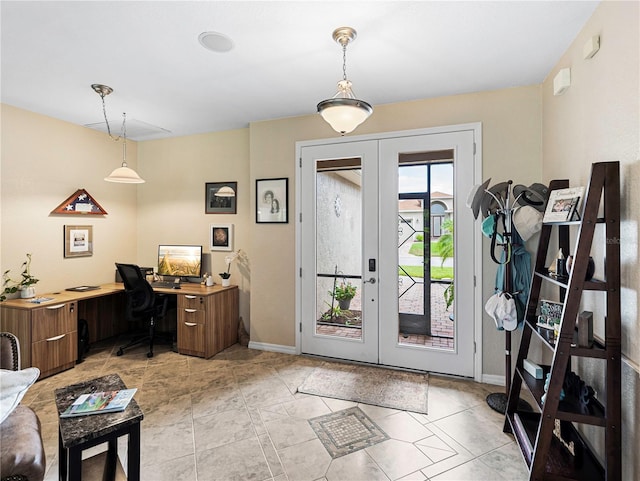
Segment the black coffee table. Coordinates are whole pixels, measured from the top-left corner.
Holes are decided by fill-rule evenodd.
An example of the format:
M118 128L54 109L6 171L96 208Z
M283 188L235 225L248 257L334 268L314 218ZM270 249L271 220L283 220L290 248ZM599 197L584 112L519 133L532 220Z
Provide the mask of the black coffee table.
M127 475L129 481L140 481L140 423L143 418L143 413L134 398L124 411L110 414L98 414L68 418L59 418L59 480L64 481L80 481L82 476L82 450L107 442L108 447L104 479L115 479L117 459L117 439L121 436L128 435L128 452ZM63 412L82 394L127 388L118 374L111 374L55 390L56 403L59 414Z

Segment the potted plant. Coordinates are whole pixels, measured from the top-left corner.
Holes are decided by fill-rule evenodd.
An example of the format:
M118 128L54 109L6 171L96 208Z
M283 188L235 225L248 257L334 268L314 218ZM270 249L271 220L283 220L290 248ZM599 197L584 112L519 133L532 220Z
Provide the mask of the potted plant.
M329 294L333 296L335 300L337 300L341 310L348 310L350 306L351 299L355 296L357 287L353 285L347 281L335 286L333 292L329 291Z
M225 261L227 266L227 270L219 274L222 280L221 284L224 288L230 286L230 268L233 261L237 259L241 252L241 250L236 251L238 252L233 252L229 254L225 257Z
M23 271L22 271L20 280L14 280L9 277L10 270L6 270L3 274L3 292L0 296L0 302L5 300L7 294L12 294L20 291L20 298L30 298L35 297L35 289L34 285L40 280L31 275L30 271L31 257L31 253L26 254L27 259L22 264Z

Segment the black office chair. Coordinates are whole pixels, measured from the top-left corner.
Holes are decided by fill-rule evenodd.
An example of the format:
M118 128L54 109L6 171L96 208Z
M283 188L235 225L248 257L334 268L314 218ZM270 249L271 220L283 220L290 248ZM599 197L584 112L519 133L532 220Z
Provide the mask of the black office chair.
M127 320L135 322L144 321L148 322L148 335L134 337L128 344L121 346L117 352L118 357L123 355L125 349L147 342L149 342L149 351L146 357L153 358L153 353L154 341L156 336L155 329L156 322L164 317L166 313L169 299L168 295L156 294L138 266L131 264L122 264L116 263L116 267L124 283L126 300L125 313Z

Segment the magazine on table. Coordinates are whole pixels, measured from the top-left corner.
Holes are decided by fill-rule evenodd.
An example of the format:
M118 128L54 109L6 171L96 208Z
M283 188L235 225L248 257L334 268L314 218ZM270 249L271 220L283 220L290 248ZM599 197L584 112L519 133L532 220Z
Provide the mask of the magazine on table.
M117 412L124 411L138 389L136 387L131 389L124 389L83 394L79 396L70 407L59 416L62 418L98 414L112 413Z

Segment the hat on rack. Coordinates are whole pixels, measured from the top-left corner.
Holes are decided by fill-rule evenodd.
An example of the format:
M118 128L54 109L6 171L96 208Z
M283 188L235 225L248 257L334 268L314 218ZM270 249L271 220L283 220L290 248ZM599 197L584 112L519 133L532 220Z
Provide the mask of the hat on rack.
M532 206L526 205L516 208L512 215L512 222L520 237L525 241L527 240L541 229L542 224L543 214Z
M516 329L518 324L518 315L514 297L503 292L497 292L488 299L485 305L485 310L493 319L498 330L507 330L511 331Z
M532 183L529 187L519 184L514 186L513 193L517 203L524 206L528 205L533 207L539 211L544 212L549 192L547 186L540 183Z
M512 331L516 329L518 325L518 314L515 299L512 295L503 294L500 301L497 305L495 315L502 323L502 325L505 330Z
M484 193L481 203L480 211L484 217L494 213L498 210L504 209L509 190L509 182L501 182L489 188L487 192Z
M485 193L485 190L488 186L490 182L491 178L489 178L481 184L476 184L471 190L468 195L466 203L467 207L471 208L473 212L474 218L477 219L480 210L482 199Z
M481 230L483 235L491 240L496 235L496 243L501 244L505 241L502 233L498 232L497 228L498 229L496 216L492 215L489 215L482 221L481 226Z

